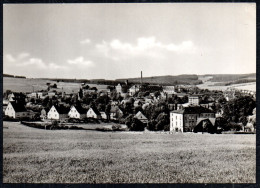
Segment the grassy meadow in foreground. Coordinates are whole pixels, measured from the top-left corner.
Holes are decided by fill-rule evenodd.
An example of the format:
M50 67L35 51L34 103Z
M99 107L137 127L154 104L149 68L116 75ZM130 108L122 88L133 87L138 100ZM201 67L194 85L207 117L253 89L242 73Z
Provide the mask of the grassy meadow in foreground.
M80 130L43 130L27 127L18 123L8 122L3 122L3 182L6 183L255 183L256 163L255 139L256 135L221 135L199 134L188 133L184 134L175 134L116 132L104 132Z

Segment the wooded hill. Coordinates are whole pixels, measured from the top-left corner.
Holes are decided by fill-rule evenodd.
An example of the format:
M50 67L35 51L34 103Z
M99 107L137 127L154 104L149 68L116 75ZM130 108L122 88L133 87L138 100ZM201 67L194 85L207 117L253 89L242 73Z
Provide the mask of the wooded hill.
M169 76L171 75L163 76L143 77L143 83L155 84L166 85L175 85L179 84L190 85L194 85L201 84L202 82L198 77L198 76L194 74L192 75L187 75ZM131 83L139 83L141 82L141 78L140 77L138 78L132 78L116 79L116 81L123 81L127 80Z

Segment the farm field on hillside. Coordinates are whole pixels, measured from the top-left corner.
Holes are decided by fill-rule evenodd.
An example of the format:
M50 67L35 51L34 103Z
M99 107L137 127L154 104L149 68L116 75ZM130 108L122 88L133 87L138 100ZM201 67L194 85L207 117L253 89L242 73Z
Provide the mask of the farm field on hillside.
M3 122L3 182L6 183L255 183L256 159L256 143L255 139L256 135L222 135L200 134L187 133L183 134L154 134L143 132L136 133L130 132L104 132L80 130L43 130L27 127L17 122Z
M48 88L47 87L46 83L50 83L52 84L56 83L58 88L54 90L58 91L62 91L62 88L64 92L69 93L78 92L79 89L81 84L79 83L60 82L50 81L52 80L34 79L27 79L17 78L3 77L3 92L7 91L5 90L10 90L16 92L30 92L42 90L46 90ZM98 89L106 89L108 85L87 84L91 87L95 87Z
M205 82L202 84L196 86L202 89L217 90L226 90L228 88L233 88L245 90L256 91L256 82L245 83L241 84L235 84L227 86L218 86L213 84L217 83L219 82L212 82L208 81L210 82Z

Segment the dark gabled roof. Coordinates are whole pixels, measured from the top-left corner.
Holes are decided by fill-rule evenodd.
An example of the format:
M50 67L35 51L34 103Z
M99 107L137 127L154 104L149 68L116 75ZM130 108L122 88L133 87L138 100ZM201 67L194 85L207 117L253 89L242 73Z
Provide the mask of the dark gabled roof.
M58 106L54 105L54 106L59 114L69 114L67 113L71 110L69 108L62 106Z
M187 96L189 94L183 93L176 93L177 96Z
M174 113L183 114L184 113L184 109L181 109L172 111L170 112Z
M91 107L93 111L94 111L96 115L100 115L100 113L97 108L93 107Z
M184 108L184 113L187 114L195 114L199 113L197 114L206 113L213 113L213 111L207 108L205 108L201 106L196 106L192 107L188 107Z
M80 106L74 106L80 115L81 114L86 114L88 110L84 108L83 108Z
M189 95L189 97L200 97L202 95L196 94L191 94L193 95Z
M23 112L27 111L24 105L20 103L14 102L10 102L13 107L16 113L17 112Z
M172 111L173 113L188 114L194 114L209 113L214 113L213 111L207 108L205 108L201 106L194 106L192 107L185 107L184 109Z

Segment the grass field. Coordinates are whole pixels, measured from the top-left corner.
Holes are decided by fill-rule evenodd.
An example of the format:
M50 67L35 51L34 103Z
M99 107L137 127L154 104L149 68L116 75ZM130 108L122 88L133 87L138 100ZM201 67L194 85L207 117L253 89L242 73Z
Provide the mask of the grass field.
M139 133L123 132L104 132L80 130L41 130L24 126L18 123L10 122L3 122L3 182L6 183L255 183L256 159L256 146L255 135L221 135L199 134L188 133L184 134L168 134L143 132Z
M58 88L54 90L59 91L63 91L67 93L73 93L78 92L79 89L81 85L80 83L59 82L51 81L52 80L36 79L27 79L17 78L3 77L3 92L7 91L5 90L10 90L16 92L30 92L42 90L46 90L48 88L47 87L46 83L50 83L52 84L56 83ZM98 89L106 89L107 87L107 85L101 85L91 84L87 84L91 87L95 87Z
M223 86L213 85L217 83L223 83L221 82L212 82L208 81L210 82L205 82L202 84L196 86L202 89L217 90L226 90L228 88L240 89L243 90L256 91L256 82L245 83L239 84L234 84L227 86Z

